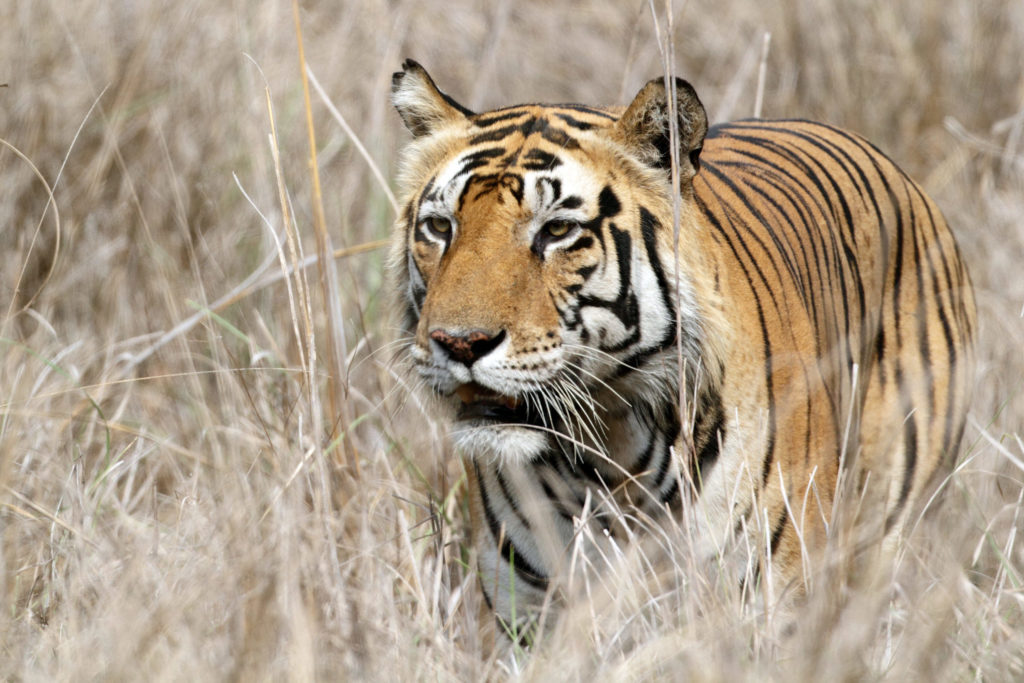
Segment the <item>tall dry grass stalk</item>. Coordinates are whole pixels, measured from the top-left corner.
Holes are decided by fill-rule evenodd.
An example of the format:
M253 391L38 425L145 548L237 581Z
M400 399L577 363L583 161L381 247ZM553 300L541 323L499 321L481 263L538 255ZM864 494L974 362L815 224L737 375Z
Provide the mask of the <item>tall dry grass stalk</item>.
M823 119L864 133L925 184L957 231L979 293L981 373L964 451L941 502L900 544L895 563L867 580L872 590L850 591L839 569L824 568L810 603L797 620L764 608L723 577L754 548L723 546L710 564L696 562L686 520L637 533L648 540L614 550L598 567L580 556L564 588L578 597L575 607L550 617L531 656L486 651L480 633L486 624L466 539L465 479L442 430L420 403L415 382L393 358L397 338L385 285L383 243L394 217L393 199L366 162L369 156L389 178L406 134L388 105L389 75L406 55L421 60L447 89L482 108L526 100L623 102L662 67L648 2L299 2L305 70L289 3L128 3L15 0L0 7L0 271L0 677L25 680L291 678L353 679L590 678L1019 680L1024 674L1024 559L1020 544L1024 490L1024 225L1024 6L1011 0L953 0L949 3L678 1L672 29L676 71L694 83L714 120L762 114ZM326 267L327 289L305 273L316 264Z

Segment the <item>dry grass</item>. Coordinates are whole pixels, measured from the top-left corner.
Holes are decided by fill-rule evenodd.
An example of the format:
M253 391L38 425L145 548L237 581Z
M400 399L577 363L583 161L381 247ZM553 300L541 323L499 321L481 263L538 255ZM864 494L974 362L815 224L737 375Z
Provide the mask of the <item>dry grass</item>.
M14 0L0 9L0 209L0 677L20 680L292 678L466 679L519 673L527 679L768 679L1019 680L1024 674L1024 556L1018 536L1024 514L1024 276L1024 4L1010 0L952 0L947 3L703 0L681 3L676 21L676 60L718 120L752 112L763 32L771 31L764 115L819 118L863 132L926 184L955 227L975 279L982 319L980 380L962 463L949 484L944 508L901 545L900 563L870 591L851 594L838 582L825 585L795 627L741 599L717 567L693 566L684 532L667 529L660 545L628 549L601 572L579 571L587 599L553 625L530 658L487 655L479 638L479 595L467 560L461 472L440 428L425 416L393 361L381 249L337 259L340 324L331 326L317 269L281 278L287 264L316 252L316 215L298 51L289 3L129 3ZM313 73L388 177L405 132L387 104L389 77L404 56L414 56L467 105L485 107L525 100L622 102L660 68L647 2L321 2L301 3L306 57ZM388 196L314 89L311 96L327 235L335 249L386 238L393 215ZM336 389L327 379L331 343L342 351ZM231 304L209 309L235 291Z

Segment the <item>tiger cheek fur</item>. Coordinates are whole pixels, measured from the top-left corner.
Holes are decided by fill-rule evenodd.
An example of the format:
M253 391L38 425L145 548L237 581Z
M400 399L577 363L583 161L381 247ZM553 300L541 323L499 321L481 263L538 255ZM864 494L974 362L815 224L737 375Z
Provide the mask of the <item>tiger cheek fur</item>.
M660 78L646 84L628 106L528 105L475 114L440 91L422 68L410 60L393 79L393 102L414 139L405 154L400 183L406 190L391 257L414 366L428 388L451 407L453 443L466 462L482 590L502 626L519 635L535 616L583 523L597 540L610 536L636 512L654 519L688 499L699 509L697 535L716 540L749 533L751 567L740 574L771 578L768 592L798 594L808 584L833 523L831 512L841 468L850 468L861 508L858 536L884 546L892 540L956 457L971 391L975 313L971 284L950 231L934 203L888 159L861 138L829 126L803 121L747 121L708 128L706 114L691 85L677 79L675 108ZM670 191L673 164L679 181L678 204Z

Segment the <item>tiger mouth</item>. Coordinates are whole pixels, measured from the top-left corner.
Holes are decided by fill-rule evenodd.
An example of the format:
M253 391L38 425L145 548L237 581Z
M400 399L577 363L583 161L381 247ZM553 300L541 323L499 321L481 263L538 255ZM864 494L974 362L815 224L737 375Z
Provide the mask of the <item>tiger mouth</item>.
M524 401L514 397L501 394L471 381L471 383L460 385L454 392L461 402L458 408L458 418L464 420L469 419L484 420L494 422L521 424L532 423L531 416Z

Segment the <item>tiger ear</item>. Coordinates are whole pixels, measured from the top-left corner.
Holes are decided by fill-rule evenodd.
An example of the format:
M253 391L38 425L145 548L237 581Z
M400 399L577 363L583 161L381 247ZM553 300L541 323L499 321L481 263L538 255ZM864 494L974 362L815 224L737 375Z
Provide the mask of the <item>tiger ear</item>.
M639 92L615 125L615 132L621 142L633 150L641 160L654 167L669 169L671 165L670 140L670 119L665 83L664 79L655 79L648 82ZM675 83L679 144L679 153L677 157L681 178L686 183L699 171L699 156L708 127L706 112L693 87L685 80L676 77Z
M402 71L394 73L392 77L392 102L409 130L417 137L430 134L439 128L450 123L464 120L474 114L440 90L423 67L413 60L407 59L402 66Z

